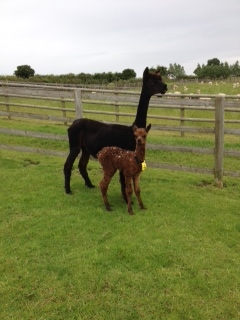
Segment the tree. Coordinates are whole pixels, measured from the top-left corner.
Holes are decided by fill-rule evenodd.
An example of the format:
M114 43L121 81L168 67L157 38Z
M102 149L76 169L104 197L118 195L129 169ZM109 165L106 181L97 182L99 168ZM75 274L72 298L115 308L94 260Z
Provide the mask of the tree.
M127 80L131 79L136 78L136 74L134 70L132 69L124 69L122 72L122 80Z
M155 67L151 67L149 70L149 71L155 73L153 72L158 73L160 72L161 76L163 76L167 77L168 75L168 71L167 67L162 66L158 65L157 65L155 69Z
M34 76L35 72L34 68L33 70L29 65L20 65L22 66L17 66L17 70L14 71L14 75L16 75L16 76L24 79L28 79L29 77Z
M230 66L231 74L233 76L240 76L240 67L238 59L234 64Z
M198 62L197 68L192 72L197 75L198 74L200 73L202 68Z
M227 62L223 63L217 58L212 58L214 59L210 59L207 61L207 65L202 64L202 66L201 67L199 63L194 71L194 74L200 79L207 78L212 79L216 79L223 78L225 79L230 76L231 72L231 68L229 66Z
M168 74L171 78L178 79L183 77L187 75L186 74L184 68L184 67L179 64L174 63L169 65Z
M207 66L219 66L220 64L220 60L217 58L211 58L213 59L209 59L207 62Z

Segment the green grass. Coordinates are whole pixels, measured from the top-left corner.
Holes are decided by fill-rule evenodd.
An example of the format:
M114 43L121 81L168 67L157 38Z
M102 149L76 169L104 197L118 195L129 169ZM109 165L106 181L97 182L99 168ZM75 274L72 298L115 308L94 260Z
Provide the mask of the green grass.
M240 268L239 245L240 227L239 217L240 197L240 179L226 179L224 189L215 188L209 176L194 174L185 174L148 168L141 176L142 199L148 210L142 211L138 208L136 198L133 204L134 216L129 216L125 205L121 200L117 174L109 186L109 200L113 208L111 214L105 211L98 187L88 190L84 185L75 165L72 177L73 196L64 195L62 170L64 159L29 154L0 151L1 182L0 193L0 251L0 318L5 320L10 319L103 319L227 319L240 319ZM102 175L98 162L90 162L89 173L97 187Z

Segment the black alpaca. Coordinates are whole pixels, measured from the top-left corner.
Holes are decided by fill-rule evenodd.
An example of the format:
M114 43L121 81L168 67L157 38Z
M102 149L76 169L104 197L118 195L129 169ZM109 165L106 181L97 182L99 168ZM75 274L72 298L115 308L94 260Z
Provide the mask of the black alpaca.
M90 188L94 187L91 182L87 172L87 166L91 154L95 159L97 154L104 146L116 146L128 150L134 151L136 144L133 132L132 126L128 126L117 124L106 124L90 119L82 118L74 121L68 129L69 147L70 151L65 163L64 166L65 186L65 190L67 194L71 193L70 182L72 168L76 158L81 150L81 154L78 166L79 171L83 178L86 186ZM145 128L148 108L151 96L158 93L164 94L167 90L167 85L163 83L160 74L150 73L147 67L143 74L143 83L136 116L134 123L138 128ZM125 191L125 182L123 174L120 172L121 191L125 201L127 201Z

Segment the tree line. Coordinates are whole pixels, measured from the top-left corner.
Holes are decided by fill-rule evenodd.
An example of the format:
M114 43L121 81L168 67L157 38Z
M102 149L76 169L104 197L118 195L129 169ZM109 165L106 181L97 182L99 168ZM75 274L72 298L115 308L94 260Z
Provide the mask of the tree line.
M203 65L198 64L196 69L193 72L196 78L201 79L226 79L231 76L236 77L240 77L240 67L238 59L234 64L231 65L226 62L221 62L218 58L208 59L207 64L201 64ZM162 75L168 78L177 79L188 77L185 72L184 67L178 64L174 63L169 65L169 68L158 66L155 68L150 68L154 71L160 70Z
M240 67L238 59L234 64L230 65L226 62L220 62L219 58L208 59L206 66L204 63L201 67L200 63L194 71L194 74L199 78L201 79L205 78L218 79L223 78L221 79L226 79L230 76L240 76Z
M23 66L18 66L16 70L15 69L14 74L17 78L28 79L34 77L34 81L54 83L71 83L94 84L106 84L114 82L124 81L128 81L132 79L136 79L136 72L132 69L125 69L121 72L110 72L96 73L92 74L86 73L73 74L73 73L58 75L41 75L35 74L35 70L30 67L32 66L26 65L21 65Z
M20 79L28 79L35 82L56 83L90 84L106 84L118 82L123 82L136 81L136 73L132 68L125 69L121 72L107 72L90 74L88 73L84 73L74 74L72 73L60 75L41 75L35 74L35 70L29 65L20 65L14 72L14 76ZM186 79L191 78L206 79L227 79L229 76L240 77L240 66L238 60L232 65L227 62L220 62L219 58L208 59L207 64L198 64L194 72L193 76L186 75L184 67L177 63L171 64L167 67L158 65L150 68L150 72L160 72L162 76L168 79Z

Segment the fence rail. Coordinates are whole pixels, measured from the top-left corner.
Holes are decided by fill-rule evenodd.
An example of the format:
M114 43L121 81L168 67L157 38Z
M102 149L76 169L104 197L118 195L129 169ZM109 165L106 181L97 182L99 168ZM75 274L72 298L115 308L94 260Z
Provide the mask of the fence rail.
M153 96L150 101L148 113L148 122L152 123L153 129L168 132L179 132L182 137L188 133L198 133L214 134L215 148L207 148L185 147L147 144L148 149L179 152L187 152L214 155L214 170L186 167L157 163L151 165L157 167L192 172L213 173L216 185L222 186L224 175L240 176L240 172L223 172L223 165L224 156L240 157L240 151L224 149L224 135L240 135L240 103L239 96L215 95L196 95L166 94ZM75 119L85 116L95 118L101 121L114 123L131 124L134 120L139 99L139 92L131 91L123 91L68 87L28 85L0 83L0 116L10 119L21 118L34 120L48 121L69 124ZM17 135L47 139L66 140L65 136L53 135L1 128L0 133L5 134ZM48 151L17 146L17 150L25 149L29 152L45 153ZM14 147L1 144L0 149L14 149ZM50 151L48 154L65 155L65 153ZM202 110L204 117L199 116ZM52 106L52 102L57 105Z

